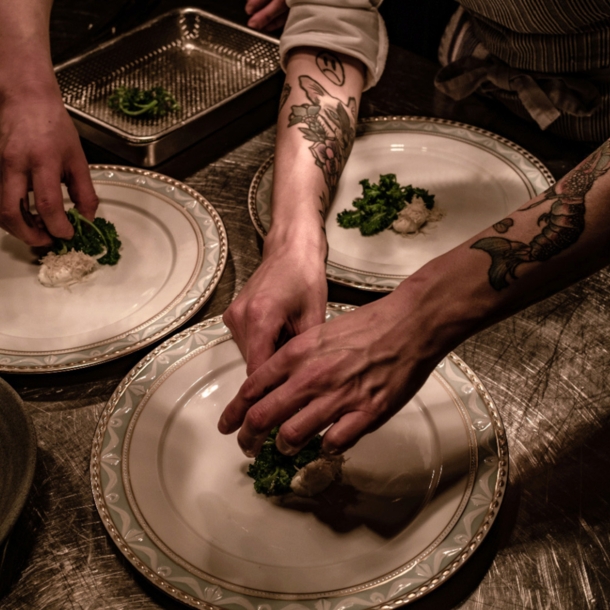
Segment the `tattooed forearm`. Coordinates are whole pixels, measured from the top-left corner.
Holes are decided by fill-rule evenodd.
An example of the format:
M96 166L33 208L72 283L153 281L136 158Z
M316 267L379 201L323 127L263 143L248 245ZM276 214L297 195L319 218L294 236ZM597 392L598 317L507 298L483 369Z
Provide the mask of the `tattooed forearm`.
M328 192L323 192L320 198L324 213L326 213L335 194L339 178L352 147L355 136L355 127L357 112L357 104L352 96L345 105L340 99L331 95L316 81L308 76L300 76L299 83L311 104L296 105L291 107L288 126L302 125L299 129L306 140L312 142L309 148L317 165L323 173Z
M279 111L281 111L288 99L291 92L291 87L289 83L285 82L283 86L282 91L280 96Z
M478 240L470 247L486 251L491 257L491 265L488 272L490 284L494 289L499 290L508 286L508 275L516 279L516 268L523 263L545 261L577 242L585 227L585 198L599 177L610 171L610 139L580 165L563 179L548 190L542 198L522 209L528 210L547 202L551 202L549 210L539 216L537 224L543 227L540 234L536 235L529 244L500 237L489 237ZM513 223L507 224L508 218L493 226L496 231L502 233L507 231Z
M328 51L321 51L316 57L316 65L322 73L329 81L338 86L342 86L345 81L345 73L343 65L340 59L334 54Z

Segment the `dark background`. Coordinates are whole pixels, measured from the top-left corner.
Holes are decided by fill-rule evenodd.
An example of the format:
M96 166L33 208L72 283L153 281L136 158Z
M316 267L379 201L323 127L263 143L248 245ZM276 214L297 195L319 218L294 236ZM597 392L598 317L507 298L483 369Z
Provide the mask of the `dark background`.
M82 0L69 7L67 2L56 3L52 15L52 50L54 62L58 63L74 56L83 49L83 43L93 46L115 34L123 32L139 25L152 16L161 14L175 7L175 1L164 0ZM391 43L427 58L436 61L438 44L446 23L458 5L455 0L414 1L402 0L383 0L380 11L385 21ZM248 18L244 10L246 0L193 0L183 4L207 10L244 26Z

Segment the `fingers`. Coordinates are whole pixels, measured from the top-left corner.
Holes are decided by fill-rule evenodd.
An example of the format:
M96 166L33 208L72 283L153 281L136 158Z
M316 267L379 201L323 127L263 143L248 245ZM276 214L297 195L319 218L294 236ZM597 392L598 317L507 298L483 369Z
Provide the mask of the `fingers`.
M58 168L48 164L32 169L32 183L36 208L50 235L58 238L69 239L73 236L74 230L66 215L64 207L64 200L59 179L61 173Z
M324 435L322 446L322 450L326 453L333 455L337 455L343 453L357 443L364 435L374 431L381 426L385 422L377 418L370 412L358 410L345 413Z
M99 200L92 183L89 167L82 151L78 151L82 153L72 163L65 173L65 181L71 201L74 202L75 206L81 214L91 222L94 218L99 204Z
M219 421L218 427L220 432L224 434L230 434L242 426L250 408L259 401L256 414L252 417L246 434L252 433L256 437L269 426L268 431L275 425L265 418L269 408L282 407L282 402L277 400L277 396L267 396L274 388L280 386L286 375L281 373L268 363L265 367L249 376L242 385L234 399L227 405ZM284 420L276 416L273 421L277 424Z
M242 450L246 455L251 457L257 455L269 433L274 427L289 419L295 412L307 406L311 397L307 393L303 393L298 396L290 396L288 387L284 384L285 378L274 375L269 375L269 367L265 367L265 377L256 380L256 374L247 379L235 400L227 408L230 415L234 415L241 425L237 439ZM264 384L267 379L272 383L279 383L276 388Z
M285 0L249 0L246 5L246 13L252 16L248 22L248 26L259 30L272 31L283 26L286 20L288 9Z
M0 194L0 226L8 232L31 246L45 246L51 243L49 235L39 223L39 219L30 212L28 200L28 181L25 174L16 172L8 173L5 170L2 174L2 186Z

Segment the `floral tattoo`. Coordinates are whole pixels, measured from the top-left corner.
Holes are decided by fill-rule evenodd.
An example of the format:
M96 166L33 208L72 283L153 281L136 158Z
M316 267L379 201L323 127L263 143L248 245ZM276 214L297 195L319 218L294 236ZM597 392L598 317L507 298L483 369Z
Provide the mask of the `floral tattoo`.
M318 167L322 170L328 193L324 192L320 198L325 213L328 209L335 193L340 175L351 150L355 136L355 125L357 113L357 105L354 98L350 97L347 104L330 94L316 81L308 76L300 76L299 83L311 104L292 106L289 118L289 126L302 125L299 129L306 140L312 142L309 148Z
M516 268L523 263L545 261L577 242L585 227L585 197L599 177L610 171L610 140L608 140L569 175L546 191L542 198L521 210L528 210L547 202L552 202L549 211L540 215L536 224L544 225L540 234L536 235L529 244L500 237L489 237L478 240L470 247L486 251L491 257L491 265L488 273L491 286L496 290L500 290L508 286L508 275L515 279ZM506 233L513 224L510 218L494 225L495 230L500 233Z

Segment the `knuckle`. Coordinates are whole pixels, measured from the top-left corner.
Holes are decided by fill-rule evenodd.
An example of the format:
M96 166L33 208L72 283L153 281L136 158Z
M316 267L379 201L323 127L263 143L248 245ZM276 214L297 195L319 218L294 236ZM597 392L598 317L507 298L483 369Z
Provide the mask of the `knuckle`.
M95 192L96 191L88 192L86 194L79 197L79 207L85 210L96 210L99 204L99 198Z
M251 408L246 415L245 420L249 429L251 430L253 434L258 435L267 431L268 427L268 419L266 411L259 407Z
M258 398L259 394L258 388L255 381L255 375L250 375L252 376L247 377L242 386L240 392L244 400L248 402L253 402Z
M289 420L282 425L280 430L280 434L284 441L289 445L293 447L297 447L301 445L304 441L304 437L302 431L293 423Z
M43 215L54 211L61 207L63 208L63 199L59 195L45 194L36 198L36 207L39 213Z
M238 303L234 301L223 314L223 321L228 328L233 332L237 326L238 322L241 317L239 310L240 310Z
M23 158L19 151L13 146L8 145L0 152L0 163L3 171L15 171L20 169L23 164Z
M30 164L33 170L37 170L49 165L49 161L53 156L54 151L45 145L39 145L31 151L29 156Z
M269 310L272 304L271 300L265 296L261 295L256 295L248 301L245 310L245 316L248 322L252 324L260 323L262 321Z

